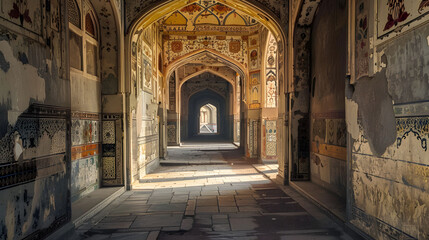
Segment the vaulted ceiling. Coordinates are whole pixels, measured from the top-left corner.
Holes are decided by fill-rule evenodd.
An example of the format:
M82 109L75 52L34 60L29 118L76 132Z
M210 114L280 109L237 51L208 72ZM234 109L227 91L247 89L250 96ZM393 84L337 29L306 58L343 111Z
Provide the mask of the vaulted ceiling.
M213 0L200 0L171 13L159 21L163 27L164 32L171 33L175 33L194 34L199 32L208 33L217 33L221 32L236 33L245 33L249 34L251 32L257 31L259 24L256 20L241 12L217 1Z

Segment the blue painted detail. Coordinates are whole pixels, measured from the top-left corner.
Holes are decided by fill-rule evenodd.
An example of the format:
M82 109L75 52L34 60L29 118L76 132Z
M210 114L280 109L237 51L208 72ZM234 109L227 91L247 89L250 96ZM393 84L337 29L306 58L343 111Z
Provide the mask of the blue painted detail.
M5 72L7 72L10 68L10 63L5 59L4 55L0 50L0 69L1 69Z
M20 61L24 64L28 64L29 62L28 58L26 54L22 52L19 52L18 59Z
M410 118L397 118L396 121L397 131L398 135L397 140L397 147L398 149L401 145L403 140L407 138L410 134L411 133L421 142L421 146L426 152L427 150L427 143L429 135L429 117L412 117Z

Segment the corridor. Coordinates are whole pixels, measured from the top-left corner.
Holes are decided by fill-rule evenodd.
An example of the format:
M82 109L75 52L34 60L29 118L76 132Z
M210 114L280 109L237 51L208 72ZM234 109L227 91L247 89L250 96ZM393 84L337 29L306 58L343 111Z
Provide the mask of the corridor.
M0 240L133 239L347 239L351 238L380 240L429 239L429 0L72 0L0 0Z
M205 149L196 143L187 143L184 147L168 148L176 161L178 156L190 161L200 156L195 165L162 166L142 179L134 186L132 191L126 192L93 218L89 220L76 230L75 239L271 239L352 239L336 224L313 205L289 187L280 188L252 166L245 162L235 158L229 159L237 149L231 150L227 143L212 143ZM199 155L205 150L209 152L214 148L218 148L218 153L233 152L229 154L209 155ZM209 161L211 157L225 162L221 164L200 164Z

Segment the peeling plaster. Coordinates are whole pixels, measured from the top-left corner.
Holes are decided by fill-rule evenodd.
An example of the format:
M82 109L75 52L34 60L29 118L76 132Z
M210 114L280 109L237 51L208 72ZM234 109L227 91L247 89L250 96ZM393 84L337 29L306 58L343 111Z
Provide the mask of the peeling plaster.
M394 143L396 139L396 126L395 117L393 109L392 97L389 95L388 90L386 74L386 69L383 69L380 73L375 74L373 78L365 77L358 81L355 87L355 91L353 95L353 99L358 105L362 120L362 124L365 135L369 141L372 152L378 156L382 155L390 145Z
M5 59L4 55L0 50L0 68L5 72L7 72L10 68L10 63Z
M28 64L24 64L14 57L12 46L6 41L0 41L0 51L4 57L5 61L9 62L11 67L7 72L0 72L0 79L6 79L10 81L2 81L2 86L0 89L0 96L10 96L7 98L2 98L0 104L4 105L6 104L10 104L7 112L8 122L11 126L15 124L20 114L27 109L33 99L38 102L42 102L46 99L45 86L45 80L39 76L38 69ZM32 79L30 84L28 83L28 79ZM0 58L0 65L2 64Z
M350 99L346 99L346 117L347 129L353 139L358 139L360 135L359 131L358 116L358 104L354 101Z

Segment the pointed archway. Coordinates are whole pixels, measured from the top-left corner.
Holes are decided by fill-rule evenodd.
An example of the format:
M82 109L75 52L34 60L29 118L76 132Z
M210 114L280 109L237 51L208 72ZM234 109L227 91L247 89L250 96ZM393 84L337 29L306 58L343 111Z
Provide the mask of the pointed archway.
M287 11L278 10L286 8L286 4L264 4L259 1L228 0L220 2L199 2L165 1L159 2L143 1L136 1L128 3L126 39L127 57L133 60L126 73L128 91L135 92L140 74L139 66L134 65L135 58L138 63L139 45L139 38L143 35L145 39L153 39L152 45L142 47L145 56L150 56L148 61L151 66L158 64L159 72L154 70L154 76L158 79L157 86L164 86L166 91L162 92L163 100L159 103L166 111L167 119L164 119L168 142L175 144L180 144L179 132L182 132L180 121L180 90L182 85L193 76L185 78L181 75L188 74L185 65L190 66L194 65L194 75L204 72L198 64L186 64L204 56L209 56L210 68L228 67L236 72L233 80L234 98L238 100L239 110L234 118L234 126L237 130L230 133L236 136L240 136L243 152L256 152L253 157L261 160L261 144L251 145L260 133L254 134L250 122L252 121L257 124L256 131L261 130L261 113L255 114L250 111L250 72L255 70L264 71L260 64L253 64L249 67L249 47L261 49L258 41L265 42L267 37L266 33L271 32L278 45L277 65L279 70L276 75L277 89L274 93L277 97L278 108L275 132L277 136L273 139L281 146L288 146L286 142L288 138L285 125L286 113L285 94L287 86L284 79L286 67L285 63L286 35L285 22L287 18ZM210 8L212 4L221 6L222 11L235 8L238 14L246 14L245 26L241 28L233 28L225 25L227 21L214 21L221 26L213 28L206 28L199 22L191 22L187 17L192 14L190 9ZM278 157L280 168L279 175L281 179L287 179L285 168L287 150L283 147L276 147L275 153ZM229 34L211 35L203 32L195 34L184 33L190 29L198 31L202 29L210 29L207 31L225 31L226 27L236 32L233 38ZM165 21L171 17L178 18L176 26L167 24L175 21ZM259 50L258 57L263 55L266 50ZM260 76L265 84L265 73ZM247 33L236 34L244 29ZM131 113L134 104L129 104ZM159 29L163 29L163 33L158 35ZM174 121L167 120L174 115ZM198 14L193 14L192 21ZM162 78L158 76L160 71L162 74ZM151 37L151 32L157 34ZM257 93L262 94L262 88ZM181 31L183 34L174 35ZM170 15L176 11L176 15ZM260 31L265 33L258 35ZM222 44L214 44L215 41ZM256 115L258 119L253 121ZM145 40L146 44L150 42Z

